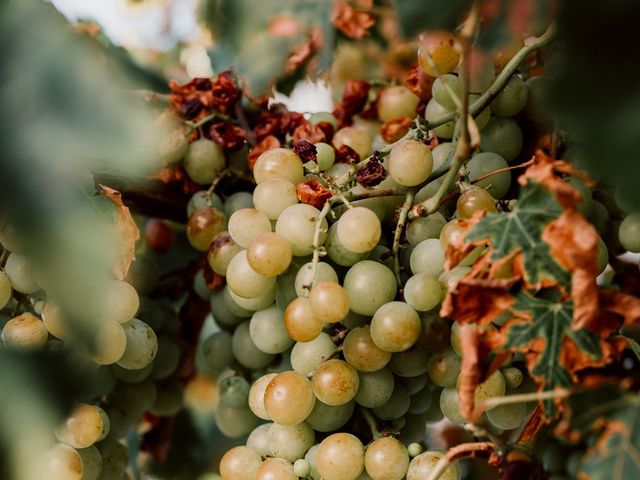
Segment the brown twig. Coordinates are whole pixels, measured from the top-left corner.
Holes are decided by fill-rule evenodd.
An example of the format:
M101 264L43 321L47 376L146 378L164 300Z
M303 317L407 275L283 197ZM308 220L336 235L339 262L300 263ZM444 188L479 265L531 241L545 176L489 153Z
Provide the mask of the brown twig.
M495 450L495 445L491 442L476 442L472 443L466 443L458 445L449 449L443 457L438 461L429 475L425 480L438 480L452 464L454 461L464 458L468 458L489 457Z

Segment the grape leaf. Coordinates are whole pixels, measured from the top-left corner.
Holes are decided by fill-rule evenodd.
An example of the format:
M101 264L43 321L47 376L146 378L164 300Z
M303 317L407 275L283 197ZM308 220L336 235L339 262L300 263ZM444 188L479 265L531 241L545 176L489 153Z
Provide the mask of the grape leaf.
M566 348L566 339L572 341L579 349L581 353L586 354L596 361L602 354L599 344L599 336L588 329L573 330L572 326L573 316L573 302L536 297L526 291L522 290L515 297L515 302L512 308L514 314L527 317L527 321L516 320L506 325L506 341L503 347L522 351L535 353L534 364L530 369L530 374L543 380L545 390L549 389L569 387L574 383L571 374L562 362L563 352ZM545 406L549 415L553 415L555 408L552 401L546 401ZM543 346L538 345L539 338L543 340Z
M542 240L542 234L546 225L561 215L563 209L551 193L540 184L530 179L522 188L515 208L510 212L502 214L490 214L479 221L465 239L472 242L487 239L491 242L492 249L491 260L497 260L510 255L517 251L521 251L523 257L525 270L524 274L526 282L535 286L545 280L553 279L568 290L571 283L571 275L559 265L552 255L548 244Z

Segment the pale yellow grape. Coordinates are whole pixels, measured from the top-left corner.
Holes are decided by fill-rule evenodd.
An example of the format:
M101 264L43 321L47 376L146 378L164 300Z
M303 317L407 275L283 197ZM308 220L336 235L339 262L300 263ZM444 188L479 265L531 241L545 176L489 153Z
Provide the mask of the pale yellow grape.
M294 340L300 342L307 342L316 338L322 331L324 324L321 318L317 316L312 306L311 302L308 298L298 297L289 303L285 311L284 316L285 326L290 337Z
M157 338L154 331L145 323L138 319L134 319L123 325L126 336L126 346L124 354L117 363L122 367L135 370L143 368L150 364L156 356L158 347Z
M522 383L524 379L524 375L520 369L513 367L506 367L501 370L505 380L505 385L507 389L513 389L519 387Z
M353 435L348 433L336 433L326 438L321 442L316 454L315 461L318 472L323 480L356 480L364 469L364 449L361 441Z
M365 326L354 328L348 334L343 343L343 353L346 361L356 369L363 372L371 372L379 370L388 364L391 358L391 353L385 351L376 346L371 337L369 324Z
M348 296L351 310L357 314L366 315L373 315L377 309L394 299L397 291L397 283L393 272L388 268L382 264L368 260L364 260L357 263L351 267L345 276L343 285Z
M401 442L392 437L384 437L375 440L368 446L364 457L365 469L372 480L402 480L406 474L409 464L409 456L405 447Z
M447 222L439 212L425 217L419 217L408 223L406 231L407 240L412 247L414 247L422 241L431 238L439 238L440 233Z
M253 201L256 209L262 212L271 220L276 220L285 209L290 206L298 203L296 188L294 184L290 181L278 178L272 178L264 181L255 187L253 194Z
M527 403L522 403L518 403L502 405L496 407L486 412L487 419L495 427L502 430L512 430L519 427L528 415Z
M246 442L246 446L251 448L257 452L261 456L266 457L269 455L268 436L268 432L273 422L269 422L260 425L255 428L249 435Z
M328 432L337 430L346 424L352 416L355 408L355 402L352 400L344 404L335 406L328 405L317 399L314 408L306 421L315 431L322 432Z
M490 398L503 396L505 394L506 386L504 377L499 370L492 374L482 383L477 386L474 393L474 401L476 405Z
M247 446L237 446L227 451L221 459L219 469L222 480L254 480L255 474L262 461L260 455L255 451Z
M407 349L417 342L421 329L421 321L417 312L410 306L403 302L394 301L387 303L379 308L375 313L372 319L370 332L373 342L381 349L388 352L399 352Z
M239 438L248 435L256 426L258 419L249 408L242 407L240 408L231 407L223 403L219 403L216 410L216 425L222 434L227 437L234 438Z
M267 413L264 402L264 396L266 389L269 384L277 375L276 373L271 373L262 376L255 381L251 387L248 401L249 407L255 415L264 420L271 420L271 416Z
M295 278L295 291L298 296L304 296L308 294L312 283L318 283L324 281L338 282L338 276L333 267L325 262L317 262L314 273L313 262L308 262L301 267L297 272Z
M315 401L315 396L311 384L307 378L299 372L292 371L288 371L279 374L271 380L267 386L264 396L264 405L268 415L274 422L286 425L295 425L304 421L309 415L313 409Z
M238 295L232 291L227 287L225 289L225 294L228 295L231 300L234 304L234 308L240 308L249 312L248 315L255 311L260 310L269 306L273 303L276 297L277 289L277 285L275 282L272 287L266 290L256 297L245 298Z
M98 480L101 474L103 461L100 452L95 446L92 446L87 448L77 450L81 457L83 465L83 473L82 480Z
M259 156L255 164L253 171L254 177L258 185L267 180L276 178L286 180L294 184L304 181L304 171L302 162L296 153L289 149L283 148L275 148L266 151Z
M58 443L48 450L41 461L41 480L81 480L83 476L84 468L81 456L76 449L63 443Z
M293 369L305 375L311 374L317 366L324 361L335 351L336 347L328 333L322 332L315 339L305 342L297 342L294 346L291 352L290 357L291 364Z
M388 162L388 168L390 176L399 184L405 186L415 186L421 184L428 178L432 171L433 161L431 150L424 144L415 140L403 140L394 146L389 155Z
M330 228L327 235L325 246L329 259L335 263L342 266L351 266L367 258L369 252L357 253L348 250L340 241L337 234L338 223L334 223Z
M42 349L46 345L48 337L48 333L44 324L40 319L29 313L24 314L11 318L4 326L2 330L2 341L6 348L31 351Z
M238 295L245 298L253 298L259 296L274 285L277 280L273 277L269 277L260 274L252 268L248 261L246 249L235 255L228 264L226 277L229 288Z
M59 440L75 448L86 448L105 438L109 431L109 420L107 414L98 406L81 403L75 406L71 413L60 427L56 431L56 435Z
M115 363L121 359L126 349L127 337L123 325L115 320L107 318L100 318L96 323L94 341L95 347L91 353L92 360L101 365L107 365Z
M311 466L309 462L304 459L297 459L293 466L294 472L298 477L307 478L311 473Z
M452 348L459 357L462 357L462 353L461 330L461 324L457 322L453 322L451 329L450 344Z
M420 99L407 88L401 85L397 86L386 87L380 92L377 103L378 116L381 121L385 122L395 117L403 116L411 118L415 117L418 104Z
M440 240L431 238L424 240L417 245L413 250L410 257L410 267L413 274L425 273L436 278L444 271L445 256Z
M357 371L350 365L342 360L336 359L331 359L319 365L314 371L311 383L315 396L325 404L333 406L345 404L354 398L359 388L359 379Z
M372 143L371 138L365 129L355 126L340 128L335 134L332 140L332 143L335 148L339 150L342 145L346 145L353 149L359 156L362 161L372 153Z
M450 110L439 104L433 97L428 103L425 110L424 117L428 122L433 122L450 112ZM448 140L452 139L455 126L455 121L450 121L432 129L432 133L441 138Z
M423 480L428 479L438 461L445 455L441 452L433 451L427 451L413 458L409 465L406 480ZM458 480L461 476L461 471L458 464L454 463L453 465L449 466L439 478L441 480Z
M343 287L336 282L328 281L324 281L316 284L312 289L309 295L311 306L317 318L326 323L335 323L339 322L345 318L349 311L349 300Z
M220 145L206 138L201 138L190 143L183 162L185 170L190 178L195 182L199 184L210 184L214 179L225 167L225 160L224 153Z
M126 282L118 280L113 280L106 284L100 307L100 313L102 317L110 318L122 323L128 322L134 317L138 310L140 302L138 294L133 286Z
M274 360L274 355L264 352L258 348L251 338L250 327L250 321L245 321L237 326L232 337L232 349L233 355L241 365L249 369L255 370L264 368Z
M446 348L435 353L430 359L427 364L427 370L430 380L437 385L444 387L451 387L455 386L461 367L461 359L452 348Z
M252 241L257 237L266 232L271 232L271 223L265 214L254 208L242 208L234 212L230 217L228 221L228 230L231 237L237 244L246 249Z
M255 312L250 321L250 336L256 346L265 353L274 354L283 352L289 348L294 342L288 334L284 321L284 314L278 306L274 305L265 309Z
M63 314L62 310L53 300L47 300L42 312L42 320L46 328L51 335L63 340L70 338L71 334L69 330L69 326L66 319Z
M4 268L4 272L9 278L12 287L15 291L26 294L30 294L36 292L40 287L36 278L34 265L30 259L25 256L14 253L11 253L7 258Z
M267 276L274 276L279 275L285 272L289 266L292 260L292 251L289 242L284 238L276 233L270 232L266 232L258 236L248 245L247 252L247 260L249 264L257 273Z
M316 225L320 212L317 208L306 204L298 204L287 207L281 214L276 221L275 232L289 241L294 256L301 256L310 255L313 251L313 242ZM320 244L321 246L326 238L328 227L327 220L323 219L321 225Z
M339 242L346 248L355 253L364 253L373 249L380 239L381 233L381 226L380 221L375 213L369 209L364 207L353 207L345 212L337 222L337 234Z
M5 307L11 298L12 292L11 282L8 276L4 271L0 271L0 309Z
M269 458L263 462L257 470L253 480L299 480L293 469L293 465L289 462L280 458Z
M310 425L304 421L296 425L283 425L276 423L272 423L267 437L270 455L273 457L281 458L293 463L298 459L303 458L306 452L314 443L314 432Z
M443 298L443 290L437 278L425 273L419 273L409 278L405 285L404 291L405 301L416 310L424 312L431 310L440 304Z
M221 275L226 275L226 270L229 263L233 257L239 252L243 250L243 248L235 242L227 230L218 234L214 237L208 250L207 257L208 262L213 271Z

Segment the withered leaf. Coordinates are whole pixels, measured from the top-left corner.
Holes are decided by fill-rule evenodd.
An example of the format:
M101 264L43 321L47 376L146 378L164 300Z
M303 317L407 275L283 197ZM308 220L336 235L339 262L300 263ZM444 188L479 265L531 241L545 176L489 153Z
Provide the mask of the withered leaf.
M311 178L304 182L297 185L296 188L298 199L302 202L313 206L319 209L321 209L324 205L333 195L332 191L325 187L315 179Z

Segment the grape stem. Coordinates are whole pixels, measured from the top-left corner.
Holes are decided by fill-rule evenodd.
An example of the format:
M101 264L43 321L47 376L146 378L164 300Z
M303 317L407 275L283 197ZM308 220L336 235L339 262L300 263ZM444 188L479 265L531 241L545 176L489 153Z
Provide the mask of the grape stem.
M321 256L326 255L326 253L320 244L320 238L323 231L322 223L330 212L332 203L331 201L326 201L316 220L312 246L313 246L313 250L311 270L311 279L309 285L304 288L305 297L306 295L307 297L315 282L315 277L318 263Z
M404 229L409 212L414 199L414 192L410 192L406 194L404 203L399 213L398 222L395 229L392 247L392 253L394 261L394 273L402 296L403 284L401 278L401 269L399 256L400 242L402 233Z
M425 480L438 480L445 472L457 459L468 458L487 457L496 450L492 442L475 442L473 443L465 443L454 447L448 450L444 456L439 459L430 473Z
M379 430L376 420L370 411L367 408L359 407L363 417L367 423L371 432L374 441L375 440L381 438L385 435Z
M489 398L475 406L472 416L473 420L479 419L485 411L489 410L498 406L511 404L524 403L534 401L540 401L552 399L560 399L568 397L573 393L575 393L575 389L567 389L565 388L545 391L496 397Z

